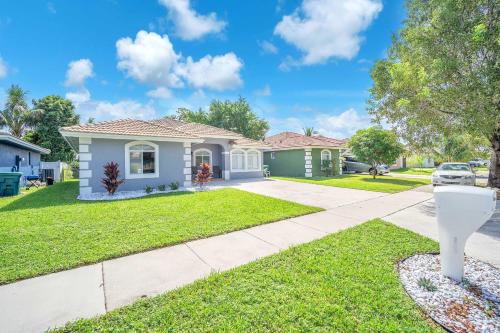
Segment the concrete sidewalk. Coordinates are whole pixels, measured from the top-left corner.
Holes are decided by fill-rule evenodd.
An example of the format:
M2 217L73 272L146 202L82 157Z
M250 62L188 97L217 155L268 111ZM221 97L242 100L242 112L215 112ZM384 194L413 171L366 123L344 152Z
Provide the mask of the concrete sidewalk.
M38 332L63 325L68 321L100 315L115 308L129 304L142 297L153 296L183 286L213 273L227 270L278 252L291 246L308 242L356 225L373 218L380 217L397 212L431 198L433 194L423 191L413 190L390 195L373 192L357 191L361 198L354 202L354 190L339 189L329 192L330 187L315 185L303 184L307 190L321 192L326 191L337 199L329 202L323 194L318 202L322 205L328 207L326 211L259 226L248 229L106 261L101 263L21 281L0 287L0 326L2 332ZM270 192L278 197L279 192L288 197L292 196L296 186L279 182ZM246 185L256 191L264 191L253 185ZM301 196L297 201L308 200ZM284 191L290 185L292 190ZM342 197L342 193L350 194Z

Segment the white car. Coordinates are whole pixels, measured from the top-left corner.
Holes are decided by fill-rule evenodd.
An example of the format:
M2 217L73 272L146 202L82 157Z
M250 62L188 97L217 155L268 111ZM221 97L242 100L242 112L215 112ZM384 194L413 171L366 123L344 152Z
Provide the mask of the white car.
M468 163L442 163L436 170L432 175L432 183L434 186L439 185L462 185L475 186L475 174Z

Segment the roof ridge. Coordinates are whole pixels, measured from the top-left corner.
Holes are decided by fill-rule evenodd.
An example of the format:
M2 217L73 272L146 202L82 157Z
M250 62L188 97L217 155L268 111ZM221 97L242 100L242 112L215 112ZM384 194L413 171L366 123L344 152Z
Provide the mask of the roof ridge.
M167 126L162 124L158 124L151 121L149 121L137 119L137 121L143 122L153 126L159 127L159 128L172 130L176 132L191 136L198 138L199 136L193 133L189 133L178 129L173 127Z

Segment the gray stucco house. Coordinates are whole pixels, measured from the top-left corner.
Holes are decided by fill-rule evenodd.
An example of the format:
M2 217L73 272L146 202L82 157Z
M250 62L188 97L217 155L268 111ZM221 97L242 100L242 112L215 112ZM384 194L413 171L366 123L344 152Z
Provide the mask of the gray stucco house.
M31 175L39 175L41 155L50 153L50 150L28 142L4 132L0 132L0 172L11 172L14 168L17 171L22 172L24 177Z
M144 189L147 185L156 186L176 181L185 187L191 186L197 166L204 162L210 164L214 172L220 170L220 177L225 180L262 177L263 151L269 147L263 142L248 139L237 133L212 126L195 123L189 123L168 119L162 119L150 121L127 119L63 127L59 131L78 154L80 166L80 195L106 191L101 184L105 164L112 161L119 164L120 178L126 179L119 189L123 191Z

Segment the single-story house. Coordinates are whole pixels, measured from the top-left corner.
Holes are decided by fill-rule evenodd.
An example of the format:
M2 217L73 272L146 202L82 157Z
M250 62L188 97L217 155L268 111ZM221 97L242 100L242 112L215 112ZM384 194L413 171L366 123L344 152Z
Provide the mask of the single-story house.
M5 132L0 132L0 172L8 172L17 171L23 173L23 178L30 175L39 176L41 155L50 153L50 150L23 140Z
M435 164L434 160L432 156L419 155L415 154L411 154L410 156L406 156L402 155L396 160L395 164L391 166L391 169L406 168L434 168Z
M125 181L118 189L123 191L144 189L147 185L154 186L176 182L186 187L191 186L193 177L201 163L207 163L211 166L214 176L227 180L236 179L262 177L263 151L269 147L264 142L248 139L237 133L216 127L195 123L190 123L169 119L162 119L150 121L126 119L89 124L78 125L60 128L60 132L79 155L80 194L85 195L96 192L105 192L100 180L104 177L103 166L112 161L119 164L120 175Z
M264 164L267 165L272 176L305 177L314 177L324 175L321 167L324 160L332 160L334 167L333 174L337 175L342 173L341 158L342 151L346 149L346 141L327 137L319 135L311 136L290 132L283 132L276 135L266 138L264 142L272 147L264 153Z

